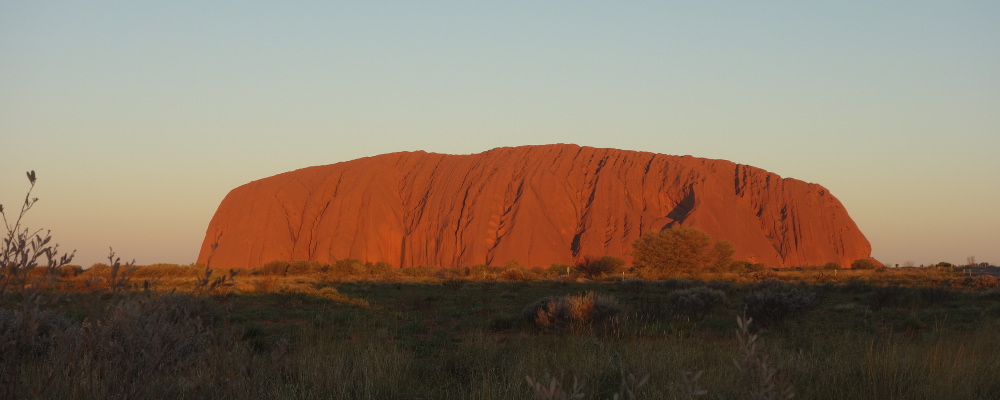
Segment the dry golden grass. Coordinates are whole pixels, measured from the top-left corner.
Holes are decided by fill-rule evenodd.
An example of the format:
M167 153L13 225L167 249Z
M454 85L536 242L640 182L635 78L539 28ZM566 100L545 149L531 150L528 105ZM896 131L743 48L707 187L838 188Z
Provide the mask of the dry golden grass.
M238 293L303 292L310 286L333 283L366 281L437 284L449 282L538 281L571 282L619 282L629 280L643 280L641 276L627 273L604 277L596 280L588 279L584 274L559 268L542 269L536 268L479 266L468 268L413 267L402 269L380 269L373 271L360 262L350 261L348 266L327 265L315 262L276 262L257 268L236 270L228 290ZM922 268L892 268L873 270L859 270L787 269L737 273L733 272L705 273L681 277L690 281L715 281L745 284L770 279L815 285L830 284L863 284L875 286L896 285L919 287L941 287L953 289L981 290L1000 287L1000 280L991 276L964 277L959 270L940 267ZM128 280L137 285L149 285L155 291L190 291L206 273L203 265L155 264L131 267ZM96 264L86 269L75 266L60 267L59 273L62 290L85 290L108 286L111 267L105 264ZM41 276L45 270L41 268L31 271L33 276Z

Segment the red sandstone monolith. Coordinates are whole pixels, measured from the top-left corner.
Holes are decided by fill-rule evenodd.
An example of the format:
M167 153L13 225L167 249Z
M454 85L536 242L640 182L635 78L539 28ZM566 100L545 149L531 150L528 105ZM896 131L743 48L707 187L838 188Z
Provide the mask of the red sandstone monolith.
M735 258L776 267L838 263L845 267L857 259L870 257L872 247L839 201L822 186L782 177L757 168L720 160L558 144L500 148L473 155L450 155L420 152L399 152L293 171L254 181L232 190L222 202L209 225L198 260L222 268L255 267L274 260L314 260L324 262L348 257L371 262L384 261L398 267L422 265L447 267L485 264L498 265L514 259L526 266L547 266L555 262L571 264L584 256L617 256L630 260L631 244L641 233L677 224L699 227L715 239L731 241L737 251Z

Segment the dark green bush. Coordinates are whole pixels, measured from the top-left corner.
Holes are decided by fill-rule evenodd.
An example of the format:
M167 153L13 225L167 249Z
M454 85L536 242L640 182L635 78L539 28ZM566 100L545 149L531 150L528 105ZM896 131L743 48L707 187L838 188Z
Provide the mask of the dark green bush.
M4 344L0 350L0 387L14 388L23 366L35 362L44 363L54 381L59 382L63 389L83 393L82 398L157 398L163 388L176 386L175 372L189 370L195 365L203 365L208 359L208 349L213 343L214 326L217 322L216 304L207 299L194 296L144 293L127 296L103 308L79 322L30 306L18 311L0 310L0 339ZM84 294L71 299L97 306L98 294ZM114 379L116 384L91 386L94 380ZM9 391L0 396L6 398L25 398L28 393L16 394ZM38 387L34 396L45 399L47 387Z
M996 288L998 289L991 289L981 292L978 293L978 295L984 298L989 299L996 301L1000 301L1000 288Z
M33 307L24 307L20 309L11 310L0 308L0 349L0 353L6 358L15 359L25 359L45 356L54 346L56 337L66 332L73 323L63 315Z
M906 307L911 306L917 299L918 293L912 288L895 285L892 286L879 287L873 288L868 298L868 306L873 310L877 311L887 307Z
M724 292L730 291L733 287L733 283L729 281L717 280L711 280L706 285L708 288L713 289L720 290Z
M726 294L722 291L701 286L685 289L679 290L672 292L668 295L668 301L675 315L681 315L689 317L698 317L703 316L708 313L718 305L726 302Z
M632 292L640 292L645 289L646 285L647 285L646 281L639 279L626 279L621 282L622 287L625 291Z
M774 323L792 315L803 312L814 306L816 299L816 293L806 287L793 285L782 281L769 279L760 282L754 285L744 299L747 315L764 325Z
M692 281L685 279L669 279L667 280L659 280L650 282L650 286L651 285L655 287L668 289L672 290L681 289L686 289L694 286L694 283Z
M851 262L851 268L858 270L872 270L877 268L877 264L870 259L859 259Z
M927 304L938 305L953 300L957 297L957 293L955 291L942 288L932 287L919 288L919 296L922 301Z
M1000 318L1000 302L994 302L986 308L983 312L984 316L995 318Z
M617 257L609 256L605 256L600 258L585 257L576 265L576 269L591 278L595 278L615 272L621 269L626 264L625 260Z

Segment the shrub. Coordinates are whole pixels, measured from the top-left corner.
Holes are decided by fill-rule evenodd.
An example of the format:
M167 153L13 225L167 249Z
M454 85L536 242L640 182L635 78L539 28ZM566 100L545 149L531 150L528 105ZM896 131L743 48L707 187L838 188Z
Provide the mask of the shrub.
M877 268L877 264L870 259L857 259L851 263L851 268L858 270L873 270Z
M60 278L74 277L78 276L84 272L83 268L78 265L64 265L64 266L57 268L58 274Z
M928 304L939 304L953 300L957 297L957 293L948 289L933 287L925 287L919 289L919 294L922 301Z
M42 229L32 230L21 225L23 218L39 199L31 196L36 180L36 173L30 170L27 174L30 186L16 218L8 218L4 211L3 205L0 203L0 215L4 221L4 231L0 232L4 236L0 242L0 295L8 290L20 291L29 285L29 273L35 268L40 266L45 267L45 277L55 278L59 268L70 263L75 253L65 254L60 254L58 250L58 244L50 244L51 238L50 232L43 233Z
M696 228L682 225L676 225L668 229L644 234L633 242L633 250L634 264L642 269L650 269L658 272L692 274L714 267L728 266L731 262L731 257L733 253L732 245L727 242L717 242L713 244L712 239L708 234Z
M334 277L341 278L356 276L361 276L367 273L367 269L363 263L356 259L350 258L338 260L329 268L329 274ZM407 272L401 271L404 274L415 272L419 269L422 275L419 276L428 276L430 273L427 267L411 267Z
M994 302L983 310L983 315L985 316L995 318L1000 318L1000 302Z
M0 353L14 360L43 357L54 347L56 337L64 332L72 325L71 321L62 315L49 311L40 310L36 307L23 307L20 309L12 310L0 308Z
M627 291L632 292L639 292L643 290L646 285L646 281L639 279L626 279L621 282L621 286Z
M824 270L837 270L841 269L841 267L839 263L833 262L829 262L820 267Z
M532 276L525 269L518 267L515 267L504 270L500 275L500 278L504 280L511 281L528 281L532 280Z
M286 261L276 260L267 263L260 267L252 270L251 274L256 275L263 275L267 276L278 275L286 275L290 267L290 262Z
M649 284L655 287L669 289L673 290L678 289L686 289L694 286L694 283L692 281L685 279L670 279L664 280L653 281Z
M911 288L893 285L893 286L878 287L873 289L868 300L868 304L871 309L877 311L889 306L898 307L905 307L911 305L917 299L915 291Z
M539 300L525 308L523 312L529 324L539 330L549 332L579 331L614 322L622 312L622 308L612 296L600 295L590 291L584 294L546 297Z
M963 281L963 286L972 289L983 290L996 288L1000 287L1000 280L996 276L988 275L980 275L968 277Z
M726 295L723 291L700 286L671 292L668 296L668 301L674 314L690 317L699 317L708 313L718 305L726 302Z
M978 296L983 298L992 300L996 301L1000 301L1000 288L995 289L991 289L978 293Z
M454 291L461 289L465 285L466 281L455 277L451 277L443 280L441 285Z
M706 285L708 288L713 289L720 290L724 292L731 290L733 286L733 283L729 281L719 280L711 280Z
M307 275L319 272L323 269L324 265L317 261L298 260L290 263L287 274L292 275Z
M52 384L83 398L157 398L161 391L176 386L177 371L190 371L192 366L205 363L212 343L213 326L216 317L215 304L206 299L187 295L162 295L144 293L127 296L98 310L102 317L91 315L79 323L48 311L41 311L33 300L19 311L0 310L0 367L0 398L26 398L28 393L16 393L25 365L39 365ZM46 392L51 386L32 387L33 398L61 398ZM93 305L93 300L99 300L95 293L79 295L73 300Z
M606 256L599 258L585 257L580 262L576 264L576 269L592 279L615 272L625 265L625 260L614 256Z
M803 312L812 307L816 299L816 294L807 288L793 285L782 281L774 280L764 280L754 285L744 299L747 315L763 324L774 323L792 315Z
M751 263L747 261L734 261L730 263L729 270L732 272L738 272L740 273L761 271L765 269L766 265L762 263Z
M369 275L377 277L384 275L389 273L395 269L391 264L385 261L379 261L374 263L369 262L365 263L364 267Z
M819 273L813 276L813 279L818 283L825 283L833 281L835 279L834 275L827 273L823 271L820 271Z
M318 261L308 261L304 260L290 261L275 260L265 264L259 268L255 268L249 273L252 275L260 275L269 276L278 275L282 276L295 275L307 275L319 272L325 272L330 269L330 265L324 265Z

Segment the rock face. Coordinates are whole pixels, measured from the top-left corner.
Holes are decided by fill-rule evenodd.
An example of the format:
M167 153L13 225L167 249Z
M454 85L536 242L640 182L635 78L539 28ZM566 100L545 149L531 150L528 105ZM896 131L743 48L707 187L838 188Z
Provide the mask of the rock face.
M260 266L272 260L306 260L327 261L346 258L387 262L397 267L421 265L444 266L498 265L514 259L527 266L547 266L554 262L571 263L584 256L614 255L630 261L631 243L643 232L680 224L698 227L717 240L730 240L737 251L735 258L777 267L836 262L846 267L856 259L870 257L871 246L840 202L822 186L782 177L757 168L727 161L560 144L495 149L474 155L449 155L420 152L401 152L297 170L254 181L232 190L221 203L207 230L198 261L225 268Z

